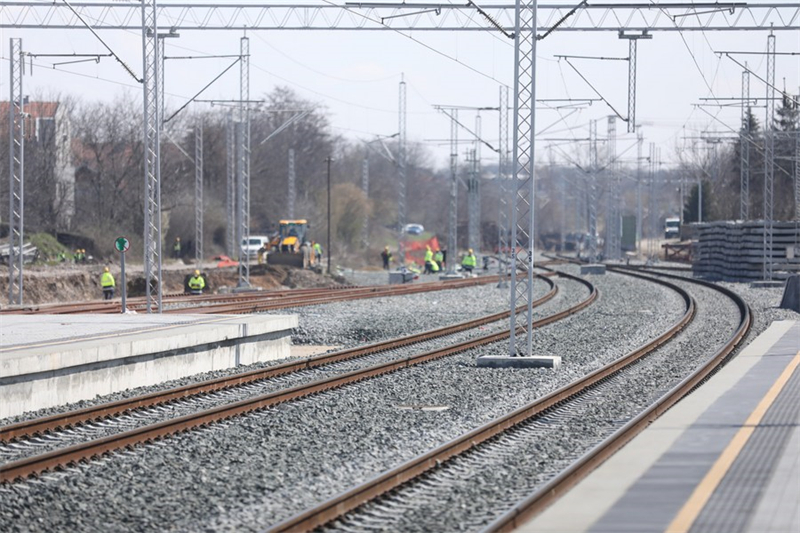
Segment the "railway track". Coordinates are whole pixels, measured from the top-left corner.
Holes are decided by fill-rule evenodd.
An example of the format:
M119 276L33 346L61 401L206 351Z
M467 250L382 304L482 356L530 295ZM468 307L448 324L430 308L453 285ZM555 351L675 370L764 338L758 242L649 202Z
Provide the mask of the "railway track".
M0 467L0 482L8 482L81 461L116 450L159 439L194 428L269 407L277 404L375 377L500 340L508 335L508 330L471 339L448 347L393 360L344 374L256 396L83 443L7 463ZM32 437L47 438L50 432L83 424L93 420L148 407L163 405L193 396L203 396L294 372L358 358L466 330L506 318L510 314L506 311L471 321L399 339L280 365L199 384L193 385L88 409L0 428L0 440L9 442ZM566 317L589 305L597 296L597 290L586 281L563 273L562 276L578 280L590 290L589 296L577 305L536 322L537 327ZM538 301L537 306L555 295L555 287L549 279L543 278L551 287L550 292Z
M200 314L241 314L359 299L406 295L422 292L456 289L499 282L499 277L495 275L453 280L437 281L403 285L372 286L368 287L350 286L330 288L287 290L196 296L175 293L165 296L166 306L163 313ZM80 314L84 313L101 314L121 314L121 304L116 302L97 301L77 304L58 304L0 310L0 314ZM146 311L144 298L128 299L127 307L130 311L141 312Z
M509 441L515 445L529 433L535 436L552 429L537 430L536 423L550 415L551 422L544 421L541 425L546 426L564 415L555 412L569 411L572 403L587 402L586 398L628 370L639 368L638 363L680 333L695 316L695 304L687 292L674 284L658 279L659 283L665 284L682 294L686 307L684 315L664 333L648 344L562 388L397 467L376 476L370 480L271 527L270 532L293 531L309 531L316 528L350 530L365 527L378 530L386 524L380 520L382 516L393 516L392 502L397 500L400 514L421 501L449 501L446 494L437 494L437 488L472 476L481 457L508 455ZM731 353L748 331L751 321L750 311L740 297L724 288L691 280L719 291L734 302L740 313L739 325L734 334L706 363L586 454L531 494L520 497L521 501L486 527L485 531L511 531L536 514L607 458L704 379ZM681 277L659 273L659 277L689 281ZM637 273L624 272L642 279L654 279Z

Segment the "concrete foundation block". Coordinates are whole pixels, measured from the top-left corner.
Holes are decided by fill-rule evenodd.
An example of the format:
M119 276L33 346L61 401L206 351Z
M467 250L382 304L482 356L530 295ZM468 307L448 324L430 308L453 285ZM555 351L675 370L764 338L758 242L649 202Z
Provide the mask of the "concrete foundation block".
M389 284L400 284L412 282L414 280L415 274L412 272L389 272Z
M606 266L603 264L583 264L580 268L580 275L604 275L606 272Z
M784 286L784 282L777 280L763 280L759 281L755 281L750 284L750 288L780 288Z
M514 357L508 356L479 356L476 361L478 367L497 368L547 368L558 369L561 365L561 356L518 356Z
M779 307L783 309L790 309L800 313L800 275L795 274L790 276L787 278L783 296Z

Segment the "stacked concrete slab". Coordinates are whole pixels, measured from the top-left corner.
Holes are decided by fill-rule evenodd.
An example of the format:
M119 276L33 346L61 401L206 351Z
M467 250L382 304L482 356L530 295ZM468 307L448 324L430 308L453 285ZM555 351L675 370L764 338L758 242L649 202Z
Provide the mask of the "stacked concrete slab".
M714 280L746 282L763 279L764 257L764 232L763 221L720 221L711 223L693 224L695 235L692 253L692 266L694 276ZM772 262L773 261L773 279L784 279L794 273L800 273L800 250L797 245L800 241L800 232L798 224L794 222L773 222Z

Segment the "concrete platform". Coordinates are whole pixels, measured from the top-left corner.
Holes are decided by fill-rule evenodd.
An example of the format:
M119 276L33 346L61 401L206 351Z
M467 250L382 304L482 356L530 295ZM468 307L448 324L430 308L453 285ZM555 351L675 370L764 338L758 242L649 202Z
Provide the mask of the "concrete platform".
M543 513L515 531L553 533L669 532L674 533L781 533L800 532L800 321L780 321L773 324L705 384L671 409Z
M290 357L291 330L299 325L295 315L192 315L120 314L116 315L7 315L0 319L0 419L25 412L70 403L135 387L145 386L198 373Z

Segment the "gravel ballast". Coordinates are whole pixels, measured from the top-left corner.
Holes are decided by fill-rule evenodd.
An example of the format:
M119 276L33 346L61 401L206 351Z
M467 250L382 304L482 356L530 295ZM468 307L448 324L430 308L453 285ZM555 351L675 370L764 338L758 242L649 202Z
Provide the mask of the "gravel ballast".
M123 454L39 481L0 488L0 521L12 531L53 530L206 530L257 531L527 402L627 352L663 331L683 313L682 300L669 290L613 274L591 278L601 290L600 300L578 315L535 332L536 352L563 357L562 371L476 369L474 359L480 353L503 353L506 343L441 360L218 425ZM357 343L365 328L370 336L417 325L414 320L432 309L464 321L464 310L483 306L482 295L463 296L463 291L447 291L460 294L446 303L437 293L397 304L364 300L346 304L345 308L318 316L312 313L301 319L308 342L334 338ZM373 321L367 327L334 314L357 313ZM502 296L493 312L507 305L507 293L490 287L481 287ZM318 320L322 334L317 333L314 320ZM711 326L722 331L722 322Z
M235 420L124 454L117 454L101 462L36 483L19 484L0 489L0 517L15 530L39 529L258 530L527 402L633 348L667 328L682 312L682 301L669 290L620 276L608 275L594 278L602 292L599 301L580 314L537 331L537 350L564 357L563 371L476 369L474 362L478 351L438 361L297 402L285 404L256 415ZM347 304L349 314L366 304L365 315L389 314L380 320L391 330L398 327L396 310L369 300ZM480 307L478 300L461 296L448 304L462 320L464 306ZM633 305L622 320L609 325L609 317L619 313L626 303ZM414 309L430 307L431 295L424 295ZM504 352L505 342L481 352ZM441 410L407 409L411 406L436 408ZM441 303L441 292L434 296Z

